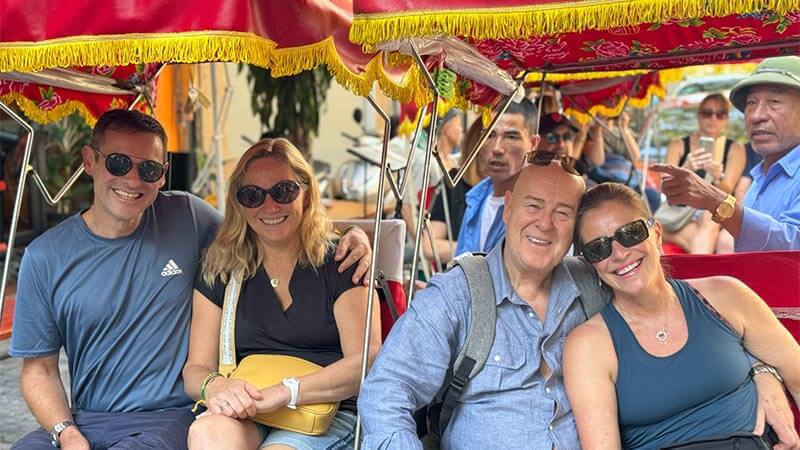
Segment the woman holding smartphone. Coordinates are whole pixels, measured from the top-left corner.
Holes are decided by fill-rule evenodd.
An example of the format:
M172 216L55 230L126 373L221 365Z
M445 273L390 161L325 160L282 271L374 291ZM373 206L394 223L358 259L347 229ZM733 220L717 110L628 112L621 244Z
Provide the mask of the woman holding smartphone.
M668 146L665 163L688 168L726 192L732 193L742 174L746 163L746 155L744 147L739 143L726 138L721 158L715 160L714 149L716 140L723 136L728 124L730 104L726 97L719 93L707 95L701 102L697 114L698 130L687 136L672 140ZM664 240L675 243L691 253L714 253L720 226L712 221L710 212L697 213L694 219L677 232L665 232Z

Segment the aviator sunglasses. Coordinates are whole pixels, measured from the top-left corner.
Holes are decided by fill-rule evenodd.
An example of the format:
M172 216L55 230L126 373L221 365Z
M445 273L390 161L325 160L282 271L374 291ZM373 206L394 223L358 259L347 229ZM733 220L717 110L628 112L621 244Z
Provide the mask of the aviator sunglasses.
M654 219L650 218L646 220L640 219L622 226L617 229L611 237L601 237L593 240L583 245L581 253L588 262L595 263L602 261L612 255L612 242L616 241L624 247L629 248L639 244L646 240L649 236L649 229L654 223Z
M298 198L301 188L301 183L293 180L281 180L270 188L266 189L253 185L245 185L236 190L236 199L244 208L255 208L261 206L265 201L268 194L272 197L275 202L281 204L287 204L292 202Z
M534 151L527 154L526 159L526 163L541 166L546 166L550 164L554 161L559 161L562 169L571 174L577 175L578 174L574 167L576 162L576 160L568 156L548 151Z
M99 155L105 159L105 169L112 175L118 177L122 177L131 171L134 166L131 156L120 153L112 153L105 155L97 149L89 147ZM166 169L165 165L156 161L146 159L136 165L139 178L146 183L153 183L159 180L162 176Z

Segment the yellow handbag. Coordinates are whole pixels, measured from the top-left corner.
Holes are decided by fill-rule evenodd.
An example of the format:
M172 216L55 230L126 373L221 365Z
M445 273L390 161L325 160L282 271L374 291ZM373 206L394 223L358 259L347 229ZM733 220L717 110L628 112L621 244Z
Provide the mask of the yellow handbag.
M251 355L242 359L237 368L234 335L236 310L243 276L240 271L232 276L225 293L220 330L219 371L222 375L231 378L241 379L260 389L279 384L286 378L303 376L320 370L321 366L297 357L282 355ZM250 419L255 422L275 428L311 435L325 434L338 408L339 402L329 403L298 405L295 410L285 407L269 413L259 414Z

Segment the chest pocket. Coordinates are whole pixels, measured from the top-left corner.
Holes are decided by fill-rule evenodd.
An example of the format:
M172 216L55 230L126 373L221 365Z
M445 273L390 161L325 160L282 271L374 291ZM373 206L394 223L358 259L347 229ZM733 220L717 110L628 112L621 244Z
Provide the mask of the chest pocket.
M489 396L493 396L508 390L514 390L519 388L523 376L520 370L525 363L527 358L525 350L521 345L498 338L494 343L490 354L482 370L470 381L461 397L460 401L464 403L472 403L481 401Z

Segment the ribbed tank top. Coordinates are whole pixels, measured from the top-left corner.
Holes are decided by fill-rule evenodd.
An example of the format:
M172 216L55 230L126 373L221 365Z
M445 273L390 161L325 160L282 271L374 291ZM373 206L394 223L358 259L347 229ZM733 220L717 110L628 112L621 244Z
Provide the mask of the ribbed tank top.
M688 327L688 339L685 345L674 354L664 357L653 356L642 348L626 322L610 302L601 313L610 333L618 359L618 373L616 384L619 426L624 449L657 449L666 444L740 431L749 432L755 428L757 396L755 386L749 374L751 365L740 337L685 281L669 279L670 284L678 296Z

